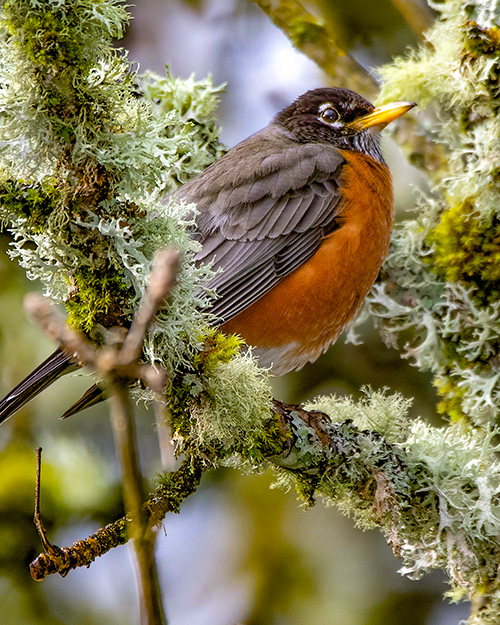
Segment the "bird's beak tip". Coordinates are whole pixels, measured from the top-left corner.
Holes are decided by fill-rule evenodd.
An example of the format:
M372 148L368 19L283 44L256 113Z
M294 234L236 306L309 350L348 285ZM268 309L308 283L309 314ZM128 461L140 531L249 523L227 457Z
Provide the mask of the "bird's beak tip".
M356 131L374 127L383 128L393 121L406 113L417 105L415 102L405 102L395 102L377 107L370 113L355 120L348 125Z

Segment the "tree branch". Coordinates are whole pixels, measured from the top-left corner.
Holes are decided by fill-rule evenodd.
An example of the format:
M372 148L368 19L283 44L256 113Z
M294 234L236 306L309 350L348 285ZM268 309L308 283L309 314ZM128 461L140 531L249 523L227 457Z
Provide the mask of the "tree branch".
M354 59L351 55L341 48L330 29L304 8L301 3L296 0L282 0L278 2L270 0L253 0L284 33L296 48L312 60L337 83L361 93L369 99L373 98L378 90L378 84L374 77Z
M434 21L434 16L432 11L424 0L392 0L392 3L397 10L401 14L415 34L420 35L425 31L431 27Z
M77 541L69 547L60 548L60 553L42 553L31 563L30 568L33 579L40 581L51 574L57 573L63 577L67 575L70 570L84 566L89 567L92 562L112 549L127 542L131 536L131 525L132 521L129 516L125 516L99 530L84 540ZM182 501L190 495L195 492L200 482L203 470L201 463L189 459L184 461L178 470L167 475L168 487L164 485L160 486L143 505L143 513L150 526L157 526L168 512L178 512Z
M121 462L124 487L125 508L129 519L128 535L132 537L136 556L141 605L141 624L146 625L161 625L166 622L163 610L154 555L155 535L144 511L143 479L139 465L134 418L129 395L129 385L137 379L142 379L157 393L162 393L166 376L150 367L141 365L139 359L147 330L160 304L168 297L175 282L179 261L179 254L172 249L160 251L156 254L147 289L129 331L126 335L122 345L108 345L101 349L95 349L85 338L71 331L44 299L33 295L27 299L26 307L50 336L59 340L66 351L76 355L79 362L94 367L107 386L111 401L110 410L116 450ZM51 546L47 554L54 557L57 564L65 571L68 565L68 552ZM83 553L92 557L94 550L84 548ZM38 526L42 525L38 513Z
M377 432L362 430L350 423L332 423L326 414L314 410L308 411L296 405L287 404L274 400L270 418L261 434L263 440L272 435L273 449L263 456L273 466L288 473L297 482L299 491L307 504L313 504L316 490L326 496L331 496L330 485L335 472L339 472L339 479L345 479L352 474L357 476L353 483L353 493L362 500L375 524L383 526L396 515L396 510L410 506L413 492L402 452L398 447L384 442ZM116 546L125 543L131 536L130 528L133 519L125 517L100 530L85 540L79 541L55 554L41 554L31 565L32 576L38 580L56 572L63 576L71 569L81 566L89 566L94 559ZM165 475L160 486L140 510L147 519L149 528L158 525L168 512L178 512L182 502L197 489L204 469L213 465L214 459L191 458L186 459L177 471ZM382 452L373 455L371 467L362 451L369 444ZM391 528L391 544L395 550L398 544L396 530ZM276 453L276 440L281 440L281 449ZM279 423L279 433L275 430Z

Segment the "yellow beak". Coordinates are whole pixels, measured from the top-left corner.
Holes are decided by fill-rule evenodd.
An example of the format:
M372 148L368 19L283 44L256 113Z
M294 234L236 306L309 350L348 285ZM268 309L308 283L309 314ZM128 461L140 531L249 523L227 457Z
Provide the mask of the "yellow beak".
M416 106L416 103L410 102L395 102L375 108L372 112L356 119L347 125L350 128L357 131L376 126L382 129L390 123L404 114L411 109Z

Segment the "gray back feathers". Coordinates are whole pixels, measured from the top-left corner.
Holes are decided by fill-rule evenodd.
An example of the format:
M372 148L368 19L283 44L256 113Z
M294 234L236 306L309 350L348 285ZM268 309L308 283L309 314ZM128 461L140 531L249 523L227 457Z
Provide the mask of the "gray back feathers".
M177 191L176 196L197 205L199 213L197 220L198 236L204 247L195 258L197 263L206 263L214 259L214 269L222 268L223 272L214 277L207 287L217 289L218 299L211 308L212 312L226 322L256 301L287 275L304 263L316 252L324 236L339 226L336 221L340 207L339 179L344 159L336 147L323 143L298 144L288 132L278 124L271 123L268 127L250 137L232 149L223 157Z

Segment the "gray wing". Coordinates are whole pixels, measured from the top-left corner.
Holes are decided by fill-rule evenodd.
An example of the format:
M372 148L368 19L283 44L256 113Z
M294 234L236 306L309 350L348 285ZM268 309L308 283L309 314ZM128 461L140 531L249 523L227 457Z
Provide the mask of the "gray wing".
M340 193L339 179L344 160L341 154L332 146L325 144L298 144L278 125L272 124L229 151L226 155L176 192L177 197L196 204L199 212L197 219L198 236L204 248L195 257L197 264L213 261L213 269L224 269L209 282L207 289L216 289L218 298L210 308L211 312L226 322L256 301L280 281L310 258L318 249L324 236L339 226Z

